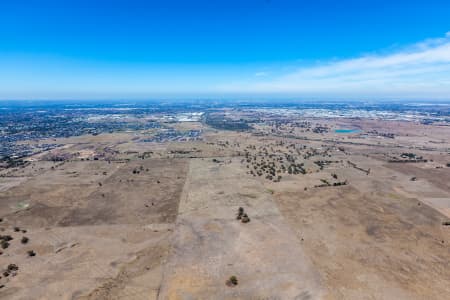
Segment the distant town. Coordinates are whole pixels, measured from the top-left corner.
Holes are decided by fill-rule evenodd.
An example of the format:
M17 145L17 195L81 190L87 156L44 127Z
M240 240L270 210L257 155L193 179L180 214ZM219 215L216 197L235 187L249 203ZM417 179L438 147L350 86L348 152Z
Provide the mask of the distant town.
M233 102L211 103L207 101L196 101L181 103L139 102L82 103L58 102L53 101L33 103L18 101L0 103L0 161L20 158L62 146L52 141L58 138L119 132L160 129L157 133L146 138L142 142L159 142L195 139L201 137L201 131L193 130L186 132L175 131L169 124L179 122L196 122L201 121L213 127L220 129L257 131L258 124L270 121L279 125L295 123L306 118L328 118L367 119L397 121L409 121L446 126L450 125L450 104L410 103L384 103L368 104L363 102L335 103L272 103ZM364 133L393 137L393 133L372 131ZM328 131L326 127L315 127L309 129L317 133Z

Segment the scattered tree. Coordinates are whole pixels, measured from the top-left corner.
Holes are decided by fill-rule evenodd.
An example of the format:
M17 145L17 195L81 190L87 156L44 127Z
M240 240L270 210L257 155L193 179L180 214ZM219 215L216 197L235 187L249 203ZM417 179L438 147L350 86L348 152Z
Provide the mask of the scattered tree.
M226 282L227 285L230 286L236 286L238 283L237 277L235 276L231 276Z
M247 223L250 222L250 219L246 213L244 213L241 218L241 222L243 223Z

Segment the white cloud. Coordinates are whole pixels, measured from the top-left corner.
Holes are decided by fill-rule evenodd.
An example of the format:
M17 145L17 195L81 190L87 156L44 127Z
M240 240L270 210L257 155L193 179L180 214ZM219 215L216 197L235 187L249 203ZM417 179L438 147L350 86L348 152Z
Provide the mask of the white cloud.
M351 59L326 62L313 66L301 68L294 71L269 80L261 80L256 82L231 84L220 87L224 91L259 93L335 94L337 96L354 95L369 96L376 95L391 95L408 97L415 96L445 97L450 98L450 42L450 35L448 32L444 38L430 39L388 54L367 55Z
M257 77L264 77L269 75L268 72L256 72L255 75Z

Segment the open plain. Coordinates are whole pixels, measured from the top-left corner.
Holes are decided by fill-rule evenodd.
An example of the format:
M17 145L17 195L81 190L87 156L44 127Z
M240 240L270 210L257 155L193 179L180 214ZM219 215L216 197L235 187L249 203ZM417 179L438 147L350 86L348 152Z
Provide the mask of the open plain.
M0 228L3 238L0 260L0 299L350 299L450 299L450 226L445 225L450 219L450 126L439 124L425 125L410 121L380 121L368 119L303 118L301 123L265 115L265 119L253 125L252 130L227 130L209 122L166 122L161 128L51 139L58 147L25 157L20 165L0 169ZM241 112L225 111L228 117L242 120L249 116ZM236 218L241 206L249 222ZM170 133L170 139L160 139L162 133ZM174 130L182 136L173 139ZM9 270L11 264L19 269Z

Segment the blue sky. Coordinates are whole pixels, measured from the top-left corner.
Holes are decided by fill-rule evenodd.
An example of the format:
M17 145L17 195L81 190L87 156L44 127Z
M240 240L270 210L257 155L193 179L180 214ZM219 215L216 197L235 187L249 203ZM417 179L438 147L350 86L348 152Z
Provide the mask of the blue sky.
M351 1L298 0L204 1L93 1L80 0L74 1L19 0L0 2L0 99L109 99L171 97L247 97L268 96L273 97L296 96L300 97L425 98L450 98L450 1L387 1L381 0Z

